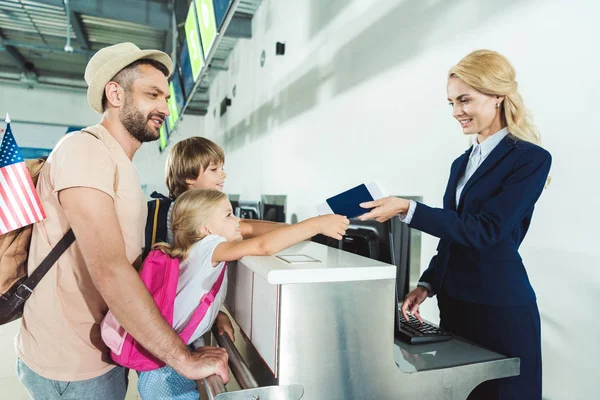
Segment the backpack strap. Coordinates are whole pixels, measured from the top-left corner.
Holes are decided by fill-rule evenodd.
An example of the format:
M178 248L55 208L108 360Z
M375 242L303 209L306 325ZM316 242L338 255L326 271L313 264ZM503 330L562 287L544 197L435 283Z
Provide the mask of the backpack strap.
M214 301L215 297L219 293L227 268L227 264L225 263L216 281L209 292L201 298L199 305L194 312L190 320L183 330L179 335L186 345L191 337L205 316L208 310Z
M27 300L33 292L34 289L44 276L48 272L58 259L68 248L75 240L75 236L71 228L60 240L28 278L20 285L18 287L15 293L16 297L23 301Z
M172 203L171 199L164 197L157 197L147 202L148 211L145 232L145 239L144 258L148 255L151 250L153 245L157 242L167 242L167 218L169 209Z
M156 198L155 203L155 207L153 219L152 233L151 240L151 245L154 245L156 242L156 236L157 230L158 218L160 206L160 200Z

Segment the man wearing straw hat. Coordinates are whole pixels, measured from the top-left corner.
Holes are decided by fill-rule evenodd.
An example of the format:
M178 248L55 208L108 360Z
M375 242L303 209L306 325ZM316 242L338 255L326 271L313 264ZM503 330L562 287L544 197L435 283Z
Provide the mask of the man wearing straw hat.
M199 379L215 373L228 381L227 354L221 349L206 347L192 353L162 318L133 265L142 252L144 227L147 208L132 158L143 142L158 140L160 128L169 114L167 103L169 88L167 79L174 67L168 54L154 50L141 50L132 43L122 43L99 50L90 60L85 71L89 105L102 116L100 123L65 136L55 147L40 175L37 188L48 218L34 226L28 264L29 272L38 265L62 236L71 228L77 238L37 286L25 306L20 333L16 339L18 376L34 399L124 399L127 388L127 370L111 363L108 351L101 339L99 325L109 307L124 328L149 351L189 379Z

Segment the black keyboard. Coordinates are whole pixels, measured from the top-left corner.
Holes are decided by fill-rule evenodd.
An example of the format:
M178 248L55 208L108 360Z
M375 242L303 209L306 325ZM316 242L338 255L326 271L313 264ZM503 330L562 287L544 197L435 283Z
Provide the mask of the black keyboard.
M406 321L403 315L399 312L399 329L396 336L403 341L410 344L420 344L438 342L449 340L453 337L449 332L443 330L426 321L422 323L415 317L413 315L409 315L409 321Z

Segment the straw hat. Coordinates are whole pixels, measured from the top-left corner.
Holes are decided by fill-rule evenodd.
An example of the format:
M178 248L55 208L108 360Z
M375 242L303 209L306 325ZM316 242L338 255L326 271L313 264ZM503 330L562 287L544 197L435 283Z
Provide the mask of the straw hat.
M141 50L134 43L126 42L106 47L98 51L90 60L87 65L84 76L85 80L88 85L87 97L89 104L93 110L101 114L103 113L102 106L102 100L106 84L112 80L115 75L128 65L140 59L151 59L159 62L165 66L168 70L170 75L173 71L173 63L170 57L166 53L156 50Z

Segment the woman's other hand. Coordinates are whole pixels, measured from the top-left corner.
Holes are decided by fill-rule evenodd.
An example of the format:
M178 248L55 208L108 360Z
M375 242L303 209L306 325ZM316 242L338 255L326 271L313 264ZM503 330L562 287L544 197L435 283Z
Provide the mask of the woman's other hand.
M399 214L406 214L410 206L410 201L408 200L392 196L390 196L378 200L361 203L360 206L366 209L373 209L368 212L358 217L358 219L363 221L371 219L374 219L379 222L384 222Z
M423 321L419 311L419 305L428 297L429 291L428 289L422 286L418 286L408 294L405 298L401 308L402 313L405 319L408 321L408 312L413 315L423 324Z

